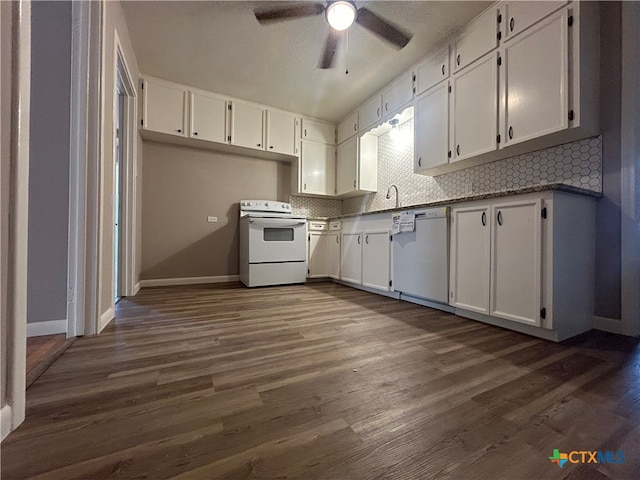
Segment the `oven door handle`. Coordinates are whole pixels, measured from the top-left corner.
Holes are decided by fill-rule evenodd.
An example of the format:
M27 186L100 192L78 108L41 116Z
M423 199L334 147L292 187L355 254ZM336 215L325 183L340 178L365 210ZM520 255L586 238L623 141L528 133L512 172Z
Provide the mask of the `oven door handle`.
M264 219L250 219L249 223L255 224L260 226L283 227L288 227L292 226L305 225L307 221L293 221L285 219L279 220L281 219L274 219L270 220Z

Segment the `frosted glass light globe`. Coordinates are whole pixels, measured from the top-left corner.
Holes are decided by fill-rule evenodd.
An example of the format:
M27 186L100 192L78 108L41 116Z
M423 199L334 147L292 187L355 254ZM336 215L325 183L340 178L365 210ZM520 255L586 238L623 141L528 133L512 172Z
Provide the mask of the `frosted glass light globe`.
M355 7L352 3L345 1L337 1L328 5L326 12L326 18L331 27L338 31L342 31L351 26L355 19L356 15L356 11Z

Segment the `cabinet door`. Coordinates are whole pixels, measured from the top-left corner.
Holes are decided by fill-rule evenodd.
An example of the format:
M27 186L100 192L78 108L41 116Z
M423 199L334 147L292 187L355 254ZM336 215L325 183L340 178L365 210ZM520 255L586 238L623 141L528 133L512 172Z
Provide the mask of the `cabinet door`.
M383 92L383 115L391 114L398 110L401 107L410 102L413 98L413 76L410 72Z
M308 238L309 249L308 254L308 278L325 277L328 275L328 234L310 232Z
M232 101L231 144L243 147L264 150L263 131L263 110L261 106L251 104L238 101Z
M491 54L458 74L454 75L452 90L452 125L453 129L452 150L452 161L462 160L479 154L495 150L497 146L498 100L497 54Z
M315 141L333 145L335 144L335 128L333 125L308 119L302 119L302 139Z
M327 254L328 276L332 278L339 279L340 277L340 264L341 260L340 237L340 232L334 233L328 235L328 243L327 247L328 252Z
M422 93L449 77L449 46L448 46L428 58L417 70L416 91L416 96Z
M514 144L568 128L568 41L567 12L564 10L539 23L506 44L504 52L505 124L505 146Z
M335 147L321 143L303 140L301 143L301 156L300 160L301 172L302 193L324 195L335 195Z
M358 233L343 233L342 238L341 265L341 280L354 283L361 284L362 282L362 234Z
M376 95L371 99L360 107L358 111L359 117L359 124L360 130L365 131L377 125L380 121L382 117L382 99L381 95Z
M494 205L491 210L493 235L491 259L490 315L536 326L540 326L541 268L541 200L533 200L507 203Z
M451 243L450 257L451 265L451 285L450 289L451 305L468 310L485 314L489 314L490 248L490 231L489 216L490 212L488 206L476 206L465 208L456 208L452 210Z
M227 143L227 116L227 102L225 98L213 95L191 92L190 95L190 107L191 119L190 136L193 138L221 143Z
M363 233L364 241L363 247L362 272L362 285L372 288L388 291L390 290L390 234L387 230L380 232L367 232Z
M416 102L415 118L414 122L415 156L414 172L418 173L431 168L448 163L449 139L449 85L447 81L420 96Z
M268 151L290 155L295 155L295 117L288 113L272 111L267 111L267 130L268 134L267 147Z
M454 50L454 71L458 71L472 63L498 46L498 9L492 8L476 20L459 35L455 43Z
M535 23L568 3L565 1L510 1L505 3L506 20L505 37L507 41L512 38Z
M358 133L358 112L354 112L340 123L337 128L337 143L339 144L352 137Z
M182 86L146 78L145 77L144 82L143 96L144 102L143 125L146 130L185 137L186 135L186 91Z
M358 186L357 182L358 154L358 137L353 137L337 147L336 164L336 191L337 195L341 195L347 193L357 190Z

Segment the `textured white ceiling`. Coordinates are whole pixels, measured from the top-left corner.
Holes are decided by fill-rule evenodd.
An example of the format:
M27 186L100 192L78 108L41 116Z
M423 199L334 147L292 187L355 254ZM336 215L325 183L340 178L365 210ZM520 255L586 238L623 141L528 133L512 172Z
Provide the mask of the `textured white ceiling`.
M481 1L356 1L357 7L365 7L414 35L405 49L398 50L356 23L348 31L348 54L344 38L335 57L334 69L322 70L317 68L328 27L324 15L292 20L261 26L254 17L253 9L302 3L298 2L236 1L227 2L213 1L123 1L123 7L141 72L180 83L332 121L338 121L399 74L406 70L492 3ZM346 64L350 74L345 74Z

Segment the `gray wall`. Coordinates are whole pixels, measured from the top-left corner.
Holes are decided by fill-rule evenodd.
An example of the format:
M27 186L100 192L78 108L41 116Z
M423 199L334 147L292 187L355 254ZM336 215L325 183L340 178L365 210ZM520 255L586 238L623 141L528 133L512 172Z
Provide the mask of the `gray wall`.
M596 273L595 296L595 315L616 319L621 319L621 212L620 208L621 198L621 159L620 155L621 137L620 123L621 116L621 2L601 2L600 8L601 30L601 54L600 100L601 110L600 114L603 152L603 198L597 203L596 214Z
M144 142L144 163L142 219L142 279L152 279L238 275L238 202L242 199L273 199L288 202L291 165L282 163L178 146ZM218 216L218 223L207 223L207 216Z
M71 50L71 2L32 2L32 52L30 166L29 205L28 282L28 323L66 319L66 305L69 193L70 72Z

